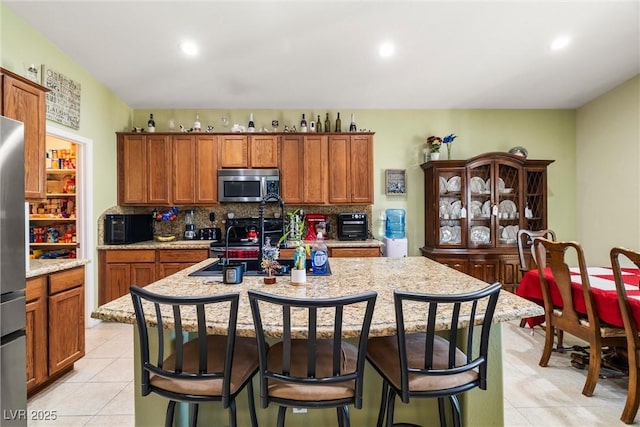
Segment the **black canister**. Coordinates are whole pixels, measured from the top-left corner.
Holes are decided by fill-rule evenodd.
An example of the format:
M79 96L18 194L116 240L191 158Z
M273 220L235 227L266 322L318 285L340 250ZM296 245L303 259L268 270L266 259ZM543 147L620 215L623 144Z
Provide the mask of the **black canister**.
M230 263L223 266L223 283L228 284L238 284L242 283L245 265L240 263Z

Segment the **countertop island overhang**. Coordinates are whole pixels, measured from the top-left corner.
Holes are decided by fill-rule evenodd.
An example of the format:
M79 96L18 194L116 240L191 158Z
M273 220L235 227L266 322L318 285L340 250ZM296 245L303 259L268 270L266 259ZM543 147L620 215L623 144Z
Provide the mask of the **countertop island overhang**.
M275 285L265 285L261 277L245 277L242 283L237 285L221 284L221 277L188 276L190 273L204 267L215 260L209 259L144 287L155 293L178 296L209 295L230 292L240 292L237 332L239 336L254 336L255 334L247 293L248 289L256 289L271 293L306 298L326 298L353 294L374 290L378 295L369 336L388 336L396 333L393 291L400 290L416 292L446 294L464 293L487 287L486 283L424 257L401 258L330 258L332 276L308 276L306 285L293 285L288 276L279 276ZM464 425L503 425L502 360L502 322L545 314L541 306L502 290L496 308L490 341L489 382L488 391L475 389L461 395ZM364 426L375 425L380 396L381 382L379 376L367 365L365 376L365 402L362 410L351 410L352 425ZM105 321L135 324L135 317L130 295L126 295L97 308L91 317ZM166 400L151 396L143 397L136 391L136 426L162 424ZM422 399L396 408L397 420L422 424L428 419L437 419L437 403L435 399ZM311 410L306 414L295 414L299 421L318 425L335 425L335 411ZM213 422L226 422L226 412L214 404L201 407L201 416ZM274 408L258 409L260 424L272 425L276 418ZM248 425L248 417L243 411L246 407L246 398L238 399L238 425ZM212 333L227 333L222 322L216 322L216 318L207 318L208 330ZM342 336L347 339L358 337L359 331L355 328L346 327ZM136 375L136 389L139 390L139 354L136 343L135 365ZM442 330L450 329L451 325L445 322L440 325ZM274 324L274 336L279 328ZM420 314L416 312L416 324Z

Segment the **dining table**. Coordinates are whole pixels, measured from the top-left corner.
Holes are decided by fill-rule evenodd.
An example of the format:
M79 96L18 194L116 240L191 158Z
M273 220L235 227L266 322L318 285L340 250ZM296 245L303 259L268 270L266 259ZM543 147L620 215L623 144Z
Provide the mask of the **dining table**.
M618 303L613 271L611 267L587 267L587 274L593 296L596 311L601 321L616 327L624 327ZM622 277L630 303L632 314L638 324L640 324L640 269L634 268L622 268ZM525 273L516 291L517 295L529 300L543 305L543 297L538 268ZM579 268L573 266L570 271L573 298L576 311L580 314L587 314ZM550 288L551 298L554 306L560 307L564 304L550 268L545 268L544 273ZM528 326L533 327L544 322L545 316L535 316L526 319Z

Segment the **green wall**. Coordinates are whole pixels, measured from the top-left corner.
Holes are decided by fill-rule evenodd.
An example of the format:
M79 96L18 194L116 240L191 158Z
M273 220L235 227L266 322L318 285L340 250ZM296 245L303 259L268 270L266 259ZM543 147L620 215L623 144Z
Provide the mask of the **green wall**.
M388 208L404 208L407 213L407 235L410 255L419 255L419 249L424 243L424 187L422 171L419 166L424 160L423 153L425 139L431 135L444 136L452 132L458 135L452 146L452 158L460 159L491 151L507 151L515 145L528 148L529 158L556 160L549 168L549 226L558 231L558 235L568 239L576 239L575 207L576 200L575 163L575 110L352 110L340 112L344 130L348 129L350 114L354 112L358 128L374 131L374 186L373 227L374 235L378 235L379 214ZM278 119L281 131L285 125L299 127L301 114L305 113L307 121L320 115L323 121L327 110L197 110L203 129L212 124L215 131L223 131L221 117L228 117L231 125L235 123L246 126L251 112L257 129L270 128L272 119ZM154 114L157 131L169 131L171 121L176 130L181 123L186 128L192 128L196 110L134 110L132 126L145 128L150 113ZM407 169L407 196L385 196L385 169ZM332 110L329 117L334 121L338 111ZM446 156L446 149L442 148L440 156Z
M610 249L615 246L621 246L640 251L640 74L580 108L577 113L577 180L580 190L577 199L577 217L578 234L577 239L583 246L587 263L591 265L610 265L609 254Z

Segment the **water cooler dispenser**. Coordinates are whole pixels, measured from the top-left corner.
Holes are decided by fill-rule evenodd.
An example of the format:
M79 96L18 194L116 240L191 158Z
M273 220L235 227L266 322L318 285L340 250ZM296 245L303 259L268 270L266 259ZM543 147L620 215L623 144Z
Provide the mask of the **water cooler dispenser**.
M408 244L405 235L405 213L404 209L386 209L386 221L384 242L383 251L383 255L387 257L408 257Z

